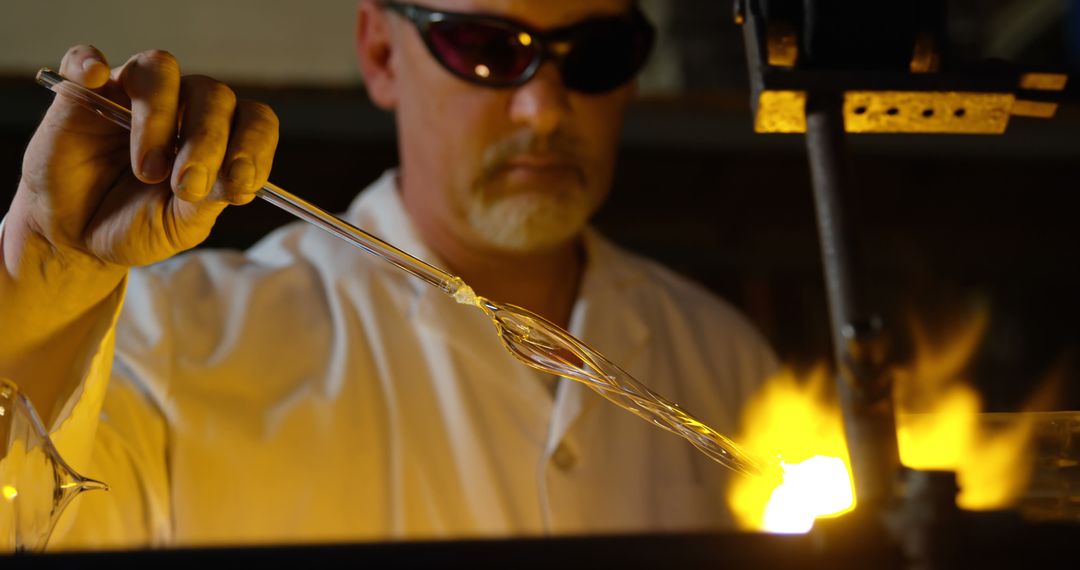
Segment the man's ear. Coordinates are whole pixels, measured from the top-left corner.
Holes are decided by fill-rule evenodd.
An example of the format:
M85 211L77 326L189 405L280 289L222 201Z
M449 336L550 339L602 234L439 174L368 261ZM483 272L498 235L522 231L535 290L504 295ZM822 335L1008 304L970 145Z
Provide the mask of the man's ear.
M356 35L356 45L359 64L370 99L379 107L385 110L393 110L397 101L397 86L395 70L392 65L392 46L389 25L385 12L373 0L360 0L357 12Z

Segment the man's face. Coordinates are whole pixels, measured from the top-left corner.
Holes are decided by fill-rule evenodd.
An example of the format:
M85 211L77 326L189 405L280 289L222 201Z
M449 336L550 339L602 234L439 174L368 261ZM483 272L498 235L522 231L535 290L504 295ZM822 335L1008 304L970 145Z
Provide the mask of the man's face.
M562 246L574 238L603 201L610 187L621 121L633 88L631 83L602 94L583 94L565 88L554 64L546 61L533 78L521 86L497 89L469 83L452 75L431 56L414 26L404 18L388 13L393 47L391 63L398 87L396 109L406 206L428 233L478 251L539 253ZM626 13L630 0L424 0L425 7L456 12L491 14L513 19L542 31L568 26L591 17Z

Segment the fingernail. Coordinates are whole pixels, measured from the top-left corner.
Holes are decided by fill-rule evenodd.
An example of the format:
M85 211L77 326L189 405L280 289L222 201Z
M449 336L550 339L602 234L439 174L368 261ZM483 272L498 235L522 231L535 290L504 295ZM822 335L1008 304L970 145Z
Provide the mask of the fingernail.
M87 59L83 61L82 67L85 72L91 72L93 68L97 65L103 65L102 61L92 57Z
M255 173L255 168L252 161L244 156L239 158L234 159L230 165L228 173L228 178L232 183L245 189L250 189L254 183Z
M248 203L252 201L255 197L255 193L241 192L243 193L230 194L227 198L228 202L233 205L243 205Z
M178 190L179 190L191 196L201 198L207 193L207 184L208 176L205 167L199 164L192 164L185 168L181 174L178 181Z
M169 158L163 150L158 149L149 151L144 155L141 166L141 170L143 177L149 180L160 180L166 177L169 172Z

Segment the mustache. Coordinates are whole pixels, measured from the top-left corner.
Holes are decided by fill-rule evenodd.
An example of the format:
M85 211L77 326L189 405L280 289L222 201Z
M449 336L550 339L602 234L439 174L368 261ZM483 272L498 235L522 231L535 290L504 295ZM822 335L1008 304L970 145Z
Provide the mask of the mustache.
M542 135L530 130L520 130L488 147L483 155L481 181L488 181L506 167L507 162L520 155L527 154L535 154L552 155L576 166L581 170L580 159L581 144L578 139L558 130L550 134Z

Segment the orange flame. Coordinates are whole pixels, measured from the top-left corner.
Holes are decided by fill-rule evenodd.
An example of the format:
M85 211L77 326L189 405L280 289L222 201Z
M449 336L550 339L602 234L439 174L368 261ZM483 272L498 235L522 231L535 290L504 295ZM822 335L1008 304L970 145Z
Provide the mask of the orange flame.
M807 381L800 383L793 371L787 370L770 379L745 409L743 432L738 440L752 454L765 458L775 458L783 469L770 476L735 478L727 496L740 528L778 532L806 532L818 516L841 514L853 508L854 502L841 416L835 405L826 398L831 381L825 367L819 367L809 374Z
M897 413L897 432L901 463L915 469L956 471L961 490L957 503L965 509L984 510L1008 507L1024 492L1032 467L1029 445L1035 427L1030 415L1019 415L1011 424L992 431L980 423L981 400L976 390L963 379L964 369L977 348L989 322L988 311L981 306L963 326L946 332L946 342L935 342L922 322L912 319L911 328L917 357L911 368L896 372L894 392Z
M989 321L986 309L979 309L961 328L950 331L945 342L935 342L921 321L911 321L916 358L909 367L895 371L895 395L901 463L914 469L955 470L962 490L957 502L962 508L980 510L1006 507L1016 501L1026 488L1032 463L1028 450L1034 427L1030 417L1021 415L1010 425L992 430L980 423L981 401L976 391L964 381L962 373L981 340ZM807 532L816 518L841 515L854 507L850 469L841 413L836 402L828 397L833 382L825 368L820 366L800 381L790 369L771 378L744 410L742 431L739 440L751 454L776 459L782 469L769 477L742 477L732 480L727 499L740 528L773 532Z

